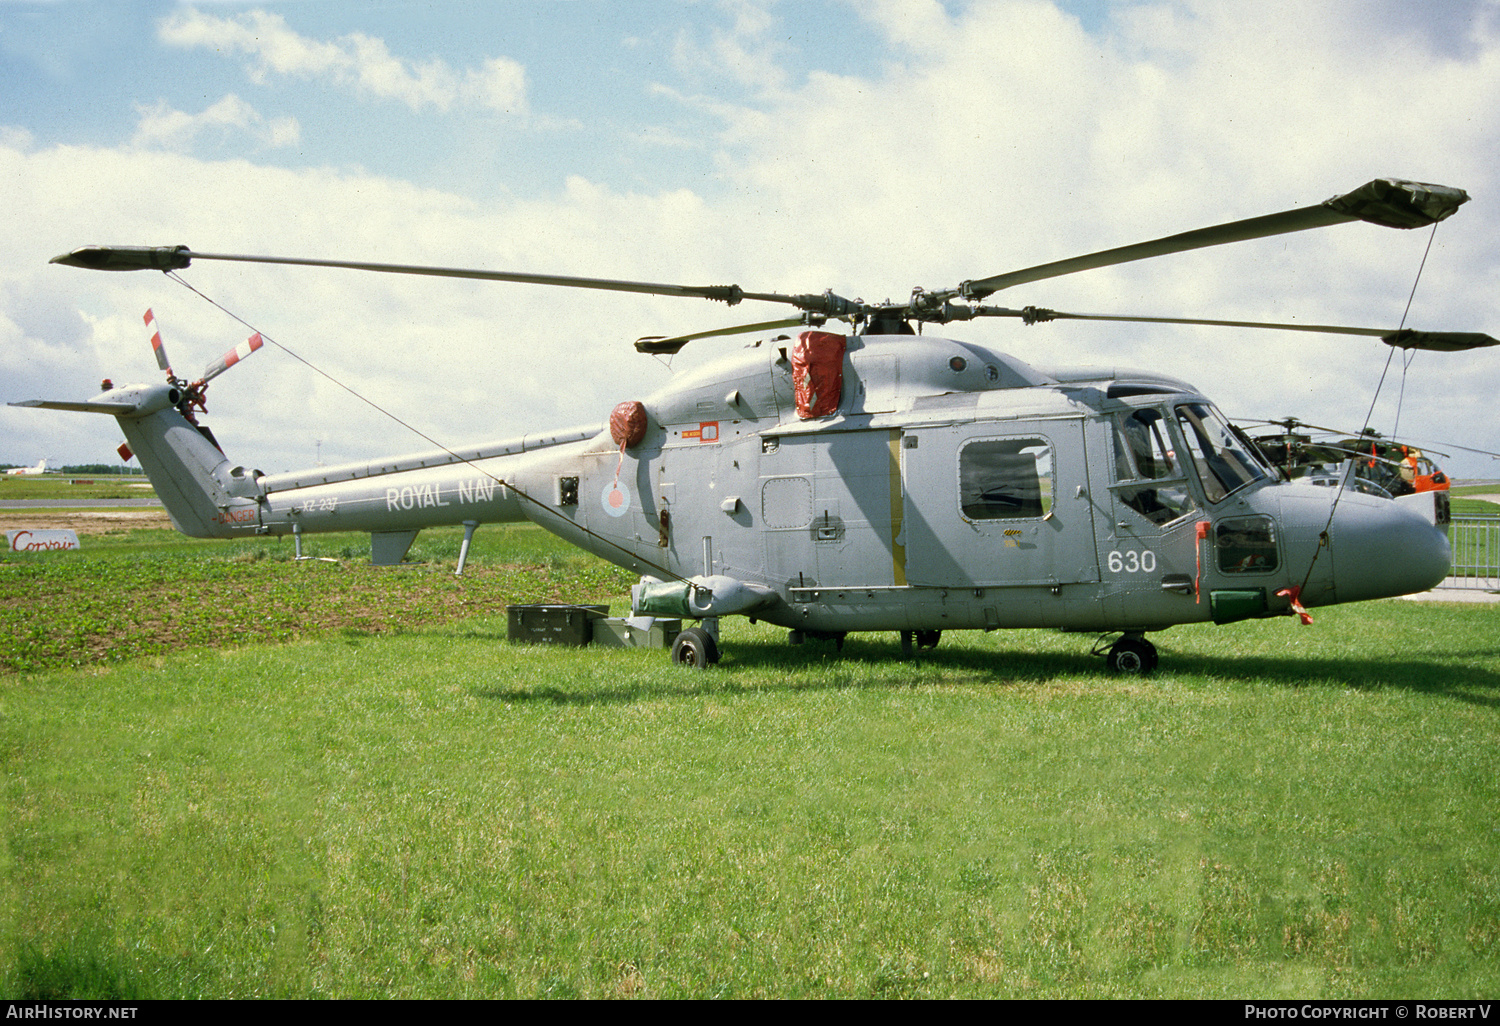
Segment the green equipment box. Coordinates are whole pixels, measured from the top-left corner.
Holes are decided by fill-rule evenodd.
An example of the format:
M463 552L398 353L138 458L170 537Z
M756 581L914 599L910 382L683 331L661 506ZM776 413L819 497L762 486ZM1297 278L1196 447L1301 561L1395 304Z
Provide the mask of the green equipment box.
M631 625L625 618L605 618L594 621L592 643L603 647L668 649L682 630L682 620L677 618L656 618L649 628Z
M508 623L508 638L511 642L573 646L586 646L593 637L593 623L607 616L609 609L607 605L536 605L507 605Z

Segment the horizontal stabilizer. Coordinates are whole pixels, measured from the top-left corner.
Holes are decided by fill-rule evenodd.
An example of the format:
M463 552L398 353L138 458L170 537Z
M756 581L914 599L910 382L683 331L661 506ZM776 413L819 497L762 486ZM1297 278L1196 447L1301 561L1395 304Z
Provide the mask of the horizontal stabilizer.
M86 402L75 402L40 400L28 400L7 404L12 406L21 407L50 409L77 412L85 412L118 415L131 412L137 408L136 403Z

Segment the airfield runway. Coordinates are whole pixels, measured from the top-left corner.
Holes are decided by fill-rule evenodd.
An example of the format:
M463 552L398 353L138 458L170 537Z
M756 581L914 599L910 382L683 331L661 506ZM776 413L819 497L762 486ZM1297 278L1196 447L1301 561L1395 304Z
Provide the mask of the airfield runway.
M125 507L148 506L162 507L159 498L134 498L74 499L67 500L47 499L28 499L0 500L0 510L36 508L61 509L96 507Z
M1500 591L1477 588L1464 582L1463 579L1450 578L1431 591L1400 597L1407 600L1479 603L1491 603L1500 602Z
M0 500L0 530L72 529L80 534L100 533L123 529L171 529L171 524L159 500L153 497L122 499L75 499L63 501L48 499Z

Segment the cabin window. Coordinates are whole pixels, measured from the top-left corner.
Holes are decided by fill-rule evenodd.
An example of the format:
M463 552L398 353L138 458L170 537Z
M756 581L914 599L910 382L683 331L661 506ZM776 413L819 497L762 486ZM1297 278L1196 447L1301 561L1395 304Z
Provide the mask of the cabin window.
M1196 467L1208 501L1218 502L1232 492L1254 481L1266 478L1267 474L1239 440L1230 425L1210 406L1202 402L1177 406L1177 418L1190 455Z
M1197 506L1188 491L1184 472L1177 463L1163 413L1156 408L1145 408L1115 416L1114 451L1116 479L1122 482L1143 482L1139 485L1118 488L1121 502L1156 524L1166 524L1192 512Z
M762 517L764 525L769 529L806 528L813 519L812 482L806 477L783 477L767 479L762 488Z
M965 444L959 455L960 481L960 504L963 515L970 520L1030 519L1046 517L1052 508L1054 464L1052 447L1045 439L1036 438L979 439Z
M1269 572L1276 569L1278 562L1274 522L1268 517L1227 518L1217 524L1215 541L1220 572L1237 574Z

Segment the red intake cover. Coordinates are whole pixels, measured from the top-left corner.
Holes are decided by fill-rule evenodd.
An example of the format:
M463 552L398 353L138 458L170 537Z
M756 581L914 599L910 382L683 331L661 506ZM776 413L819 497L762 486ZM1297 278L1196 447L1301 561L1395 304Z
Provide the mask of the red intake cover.
M647 414L644 405L638 401L628 401L617 404L610 416L609 425L611 436L616 445L627 448L637 445L644 437L647 427Z
M840 403L842 384L842 364L846 348L845 336L822 331L811 330L802 332L791 356L795 401L798 415L802 420L830 415L836 411Z

